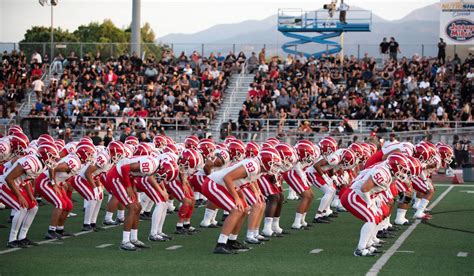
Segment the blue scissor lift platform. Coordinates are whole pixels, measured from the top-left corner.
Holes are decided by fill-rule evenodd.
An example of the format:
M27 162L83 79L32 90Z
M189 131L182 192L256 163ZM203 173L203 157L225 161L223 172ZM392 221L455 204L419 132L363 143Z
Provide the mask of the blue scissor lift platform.
M342 48L339 42L329 40L340 36L344 32L371 32L372 14L370 11L358 10L351 10L347 11L346 23L339 22L339 12L335 12L333 17L330 17L327 10L308 11L304 11L300 9L280 9L278 12L278 30L285 36L295 39L282 45L283 52L296 55L302 53L307 57L312 57L319 58L324 54L329 55L339 53ZM314 43L326 45L327 49L318 52L310 53L296 50L298 45L308 44L306 43Z

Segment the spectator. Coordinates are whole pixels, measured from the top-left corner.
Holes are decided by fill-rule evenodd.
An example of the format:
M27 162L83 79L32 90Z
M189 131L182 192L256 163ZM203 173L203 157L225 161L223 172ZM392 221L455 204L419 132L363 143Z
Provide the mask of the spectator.
M258 58L256 57L256 53L254 52L252 52L251 56L248 58L247 63L247 70L249 74L253 74L258 68L259 62Z
M445 64L446 52L446 48L447 44L444 42L443 38L440 38L440 42L438 44L438 62L443 65Z
M394 37L391 37L390 39L389 46L388 44L389 48L390 58L395 61L397 61L397 57L398 53L402 53L401 52L398 42L397 43Z
M460 157L459 162L459 166L461 166L465 164L470 164L471 162L470 158L471 142L468 138L467 135L463 135L462 141L461 139L459 142L460 146L459 153Z
M130 127L126 127L122 133L119 140L123 143L125 142L126 138L132 135L132 133L131 135L132 129Z

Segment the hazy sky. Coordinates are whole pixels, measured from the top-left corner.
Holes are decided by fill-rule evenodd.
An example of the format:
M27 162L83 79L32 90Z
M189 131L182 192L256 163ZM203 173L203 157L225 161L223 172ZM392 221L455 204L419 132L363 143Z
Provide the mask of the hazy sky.
M263 19L277 12L278 8L301 8L307 10L315 10L321 8L323 4L331 0L297 0L293 1L269 0L233 0L205 1L179 0L175 1L167 0L142 0L142 22L149 22L158 37L171 33L193 33L207 28L217 24L239 22L250 19ZM80 25L109 18L117 25L121 27L128 26L131 21L131 14L132 0L59 0L59 5L54 8L54 15L55 25L72 31ZM0 42L16 42L22 39L26 30L34 25L50 26L50 8L40 6L37 0L0 0ZM355 5L372 11L383 18L393 20L401 18L413 10L440 1L431 0L345 0L350 5Z

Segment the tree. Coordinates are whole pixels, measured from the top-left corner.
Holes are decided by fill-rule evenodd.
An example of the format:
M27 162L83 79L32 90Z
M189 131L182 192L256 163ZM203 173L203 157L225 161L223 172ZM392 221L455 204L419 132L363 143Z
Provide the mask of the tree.
M104 56L117 56L130 51L130 47L131 31L130 27L123 29L115 26L110 19L105 19L102 23L96 22L92 22L86 25L81 25L72 33L67 30L63 30L60 28L54 29L54 37L55 45L60 44L65 44L67 49L55 49L55 53L67 54L73 51L79 54L91 53L92 54L99 51ZM25 38L20 43L20 48L30 55L35 50L41 53L49 53L50 44L45 42L50 42L50 27L35 26L25 32ZM161 46L155 43L156 37L149 23L145 23L141 29L142 43L149 43L143 45L143 50L147 53L152 53L159 57L161 53ZM32 41L39 44L30 44Z

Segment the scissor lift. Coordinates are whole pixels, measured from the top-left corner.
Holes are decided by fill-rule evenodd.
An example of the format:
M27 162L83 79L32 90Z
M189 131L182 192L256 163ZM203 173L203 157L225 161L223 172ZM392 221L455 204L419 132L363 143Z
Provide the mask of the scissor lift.
M343 49L339 42L331 40L330 39L338 37L345 32L371 32L372 14L370 11L356 10L351 10L347 11L346 23L339 22L339 12L335 12L333 17L330 17L327 10L309 11L304 11L300 9L279 9L278 14L278 30L285 36L295 39L282 45L283 52L296 55L303 53L307 58L312 57L319 58L324 54L329 55L338 53ZM297 50L298 45L313 43L325 45L326 49L316 52L310 53Z

